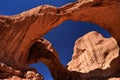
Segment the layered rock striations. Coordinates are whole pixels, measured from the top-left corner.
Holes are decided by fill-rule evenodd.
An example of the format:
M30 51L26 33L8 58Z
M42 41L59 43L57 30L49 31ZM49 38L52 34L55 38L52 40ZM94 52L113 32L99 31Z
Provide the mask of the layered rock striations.
M13 16L5 16L1 15L0 18L0 62L6 65L6 68L0 66L0 73L4 72L6 73L7 71L8 75L9 76L14 75L14 74L18 76L22 74L28 69L29 69L29 64L34 63L41 60L44 56L42 55L37 56L37 59L36 56L37 54L31 54L31 48L36 42L37 40L37 43L40 37L41 37L52 29L59 25L63 22L67 20L71 19L71 20L88 22L97 24L102 27L109 31L114 38L116 39L118 44L120 43L120 38L119 34L120 30L119 26L120 24L120 1L118 0L78 0L78 1L64 5L64 6L57 8L53 6L46 5L40 6ZM115 72L118 68L116 67L112 72L107 68L110 66L112 69L111 65L111 61L119 56L119 54L117 53L113 56L110 55L108 58L107 53L105 53L104 58L106 60L102 60L103 58L103 56L98 57L100 54L98 55L96 60L100 60L101 63L96 68L107 69L106 72L111 72L111 74L108 75L110 75ZM80 72L82 71L89 72L89 70L82 69L84 70L80 70ZM56 51L54 54L59 61ZM109 47L108 50L113 49L113 53L114 51L113 47ZM114 64L113 62L112 65L117 64L116 59ZM85 61L82 62L82 64L80 60L80 62L83 66L85 62ZM101 48L105 47L106 49L106 46L101 46ZM44 47L40 47L40 49L44 49ZM21 73L13 73L17 71ZM99 61L94 62L97 63L99 63ZM69 71L67 69L67 71L69 75ZM95 68L92 67L90 70ZM47 56L44 58L48 57L49 59L49 56ZM7 68L10 66L12 68ZM5 70L7 69L11 71L9 71ZM106 51L104 48L103 51ZM110 57L110 60L107 59ZM39 52L39 48L37 51ZM48 49L47 47L45 50ZM44 42L44 41L45 40L41 41ZM32 47L35 48L37 47ZM94 49L97 50L99 49ZM83 52L84 54L84 49ZM108 67L103 67L106 66ZM106 73L101 73L104 74Z
M36 39L37 40L46 33L50 31L50 29L51 29L62 23L63 21L71 19L74 20L89 22L95 23L108 30L112 35L118 42L120 41L119 32L120 32L119 28L120 22L120 4L119 0L101 0L81 0L83 1L79 1L72 3L68 4L59 8L58 8L51 6L46 5L35 8L19 14L12 16L0 16L0 49L1 53L0 57L0 61L5 63L14 67L20 68L23 67L23 68L28 67L27 58L29 54L28 52L30 48L31 45L35 43ZM18 65L17 63L19 62L20 64Z

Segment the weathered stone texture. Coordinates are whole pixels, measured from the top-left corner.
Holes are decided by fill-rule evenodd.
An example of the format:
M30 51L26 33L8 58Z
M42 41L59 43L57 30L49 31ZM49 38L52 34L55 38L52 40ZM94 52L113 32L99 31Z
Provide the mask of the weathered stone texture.
M60 67L63 71L65 70L65 73L60 72L61 74L66 74L63 79L58 78L62 76L55 75L53 71L52 73L54 76L55 80L59 79L62 80L69 80L71 76L72 80L78 80L82 77L81 76L82 73L77 73L80 72L84 72L87 76L89 71L91 73L90 74L94 76L96 71L97 71L96 77L97 76L105 76L110 75L115 72L118 68L119 64L119 61L117 64L119 54L119 50L117 44L120 46L120 34L119 36L120 30L120 0L78 0L78 1L64 5L64 6L58 8L53 6L46 5L37 7L19 14L11 16L6 16L0 15L0 62L4 64L5 65L0 65L0 76L2 72L7 73L9 74L7 76L15 75L14 74L18 76L24 73L25 70L29 69L29 65L32 63L39 62L37 61L42 61L46 63L46 57L47 59L47 66L51 68L49 69L53 69L54 65L57 64L56 73L58 68L59 71ZM104 39L99 35L97 35L101 38L93 37L94 40L89 39L79 45L80 46L85 48L86 49L80 48L79 50L79 48L75 50L75 54L73 55L73 59L79 59L77 63L78 63L83 66L75 68L75 65L69 67L70 70L76 70L77 72L70 72L64 68L61 64L61 63L58 64L59 59L56 52L53 48L53 46L51 50L50 43L45 40L42 41L40 38L41 37L52 29L59 25L63 22L70 19L76 21L80 21L93 23L97 24L102 27L109 31L112 36L117 40L117 42L113 42L116 41L112 38L108 39ZM52 68L48 64L53 62L49 62L49 60L54 60L55 64L53 63ZM44 49L40 52L45 52L48 56L41 54L37 54L40 53L39 49ZM32 54L36 52L30 52L32 48L32 51L37 50L36 54ZM55 59L54 59L49 57L54 55ZM78 77L77 78L72 75L77 75ZM36 42L38 42L38 45L36 45ZM45 44L49 44L50 46L49 46ZM88 50L87 48L86 46L88 46ZM16 70L18 70L17 74ZM69 75L69 77L66 76ZM76 54L79 53L81 54ZM93 71L91 72L92 69Z
M119 24L120 26L120 1L118 0L94 0L83 0L68 4L59 8L57 8L53 6L46 5L37 7L19 14L12 16L0 16L0 53L0 61L17 69L22 68L27 68L28 66L27 57L28 59L29 54L29 50L32 45L41 37L46 33L50 31L50 30L63 22L63 21L71 19L72 20L82 21L87 22L91 22L97 24L106 29L107 29L118 42L118 44L120 40L120 36L118 35L120 31ZM19 65L17 64L18 62L19 64Z
M94 31L92 32L90 32L77 40L75 43L73 57L72 55L72 59L68 64L68 70L73 71L75 71L83 73L89 73L88 77L93 76L101 76L105 77L106 76L110 76L110 75L115 73L120 67L119 62L119 48L115 39L113 38L105 38L100 34Z

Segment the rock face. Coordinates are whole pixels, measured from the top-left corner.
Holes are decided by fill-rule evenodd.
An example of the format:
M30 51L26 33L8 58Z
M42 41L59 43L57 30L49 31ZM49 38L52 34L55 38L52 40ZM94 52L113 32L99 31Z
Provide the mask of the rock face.
M30 50L30 55L32 56L29 56L29 60L30 58L29 62L33 61L33 60L37 62L41 61L47 65L49 69L54 80L69 80L69 74L68 76L69 73L67 69L61 64L57 56L56 57L56 52L55 51L52 47L50 42L45 40L46 39L41 39L39 40L32 46Z
M4 80L44 80L42 76L40 74L36 73L33 71L27 71L26 75L25 73L25 78L21 78L17 76L13 76L6 79Z
M41 60L43 60L46 64L46 58L48 58L47 60L49 63L48 59L54 60L48 57L50 56L45 56L41 55L37 56L38 54L32 54L31 51L32 48L36 48L37 46L33 47L31 46L38 42L45 45L41 46L43 47L38 47L38 48L36 53L40 53L39 49L44 49L42 52L46 52L44 50L46 50L56 57L56 61L57 59L59 61L56 51L54 55L53 53L55 52L51 52L48 46L46 48L45 46L47 42L43 43L46 40L44 40L40 42L38 41L40 37L42 37L45 33L49 32L52 28L54 28L59 25L63 22L70 19L72 20L79 21L89 22L97 24L109 31L111 34L117 41L120 47L120 38L119 34L120 30L119 25L120 27L120 0L79 0L75 2L67 4L61 7L57 8L53 6L46 5L37 7L37 8L32 9L16 15L10 16L0 16L0 62L6 65L6 67L0 66L0 74L4 72L9 74L8 75L8 76L15 75L19 76L24 73L25 70L29 69L29 64L37 62ZM105 66L101 64L106 62L101 62L102 58L95 59L98 60L98 61L95 62L94 61L95 64L100 62L99 59L101 63L97 66L95 67L98 68L105 69L107 74L110 70L109 65L111 69L112 67L110 66L116 64L116 60L111 63L110 61L114 58L117 58L118 54L117 53L113 56L111 57L111 55L107 56L106 57L107 53L103 56L106 58L102 61L109 61L104 65L108 67L106 67L103 67ZM67 80L67 75L70 75L69 79L72 76L72 80L78 80L80 79L81 75L75 71L74 75L79 75L80 77L76 79L76 77L73 77L69 71L68 70L64 72L67 74L63 79L60 80ZM108 48L108 50L113 49L113 53L115 51L112 46ZM88 70L83 69L82 72L89 72L90 70L86 69ZM52 73L57 80L60 76L55 77L54 72ZM117 68L117 67L111 72L113 73ZM63 72L65 70L66 70L63 66ZM107 51L106 48L102 51ZM109 56L111 60L108 60ZM50 67L50 69L54 69L52 68ZM102 73L103 75L106 73ZM54 49L51 50L55 51ZM60 62L59 65L61 65ZM104 47L106 46L101 46ZM7 68L10 67L12 68ZM57 71L58 67L56 70ZM89 68L92 69L94 68ZM15 72L18 71L17 73Z
M50 31L50 30L63 22L63 21L71 19L74 20L80 21L91 22L97 24L106 29L107 29L118 42L118 44L120 40L120 36L118 35L120 31L119 24L120 26L120 1L118 0L95 0L81 0L76 2L68 4L59 8L58 8L51 6L46 5L35 8L19 14L18 15L10 16L0 16L0 53L0 61L17 69L26 68L27 68L29 64L28 65L27 59L29 55L29 50L30 48L35 42L37 40L46 33ZM19 65L17 64L18 62L19 64Z
M0 64L0 78L3 78L14 75L17 76L22 76L22 74L20 70L16 70L11 67L6 65L7 64L1 63Z
M119 53L119 48L117 44L117 41L113 38L106 38L102 37L102 35L94 31L89 33L77 40L74 48L74 52L72 61L69 63L67 69L60 63L59 59L56 55L54 48L53 49L50 42L45 40L46 39L41 39L36 42L31 48L30 51L29 62L33 61L33 60L37 62L41 61L47 65L49 69L54 80L103 80L114 79L114 77L120 77L119 70L120 72L119 58L120 60ZM115 79L117 80L117 78Z
M44 80L43 76L40 74L34 69L29 68L25 70L20 70L22 69L18 70L13 67L7 65L1 62L0 63L0 80L4 80L2 79L9 80ZM42 48L43 47L45 46L46 49L52 50L54 50L50 48L52 48L50 43L48 46L47 41L47 40L41 38L39 41L41 40L41 42L39 43L43 44L45 44L41 46L41 50L42 49L44 50L40 52L46 51ZM29 58L32 59L27 61L30 63L34 63L31 61L34 60L34 62L35 62L38 56L35 57L35 53L32 57L30 55ZM54 54L56 57L57 59L58 57L58 56L55 52ZM39 58L40 60L40 55ZM41 57L43 57L42 55Z
M104 77L109 76L113 74L118 70L120 66L119 65L119 48L115 39L113 38L105 38L100 34L94 31L92 32L91 32L78 39L75 43L74 50L74 55L73 53L72 59L68 64L68 70L73 71L75 71L83 73L90 73L88 74L89 78L91 76L96 76L98 77L102 76Z

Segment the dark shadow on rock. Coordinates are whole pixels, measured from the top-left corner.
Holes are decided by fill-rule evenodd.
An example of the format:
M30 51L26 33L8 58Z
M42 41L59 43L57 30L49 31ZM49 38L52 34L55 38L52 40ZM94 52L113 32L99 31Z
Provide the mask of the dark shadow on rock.
M118 70L120 58L120 56L113 60L111 63L109 68L105 69L104 70L99 68L91 71L88 73L82 73L74 71L68 71L67 68L64 67L56 57L54 54L55 53L51 51L53 50L52 48L48 48L48 46L50 47L51 46L48 42L47 44L49 45L45 45L46 44L41 42L43 41L39 42L41 41L38 41L31 47L30 52L28 59L29 62L40 62L42 58L43 59L46 61L43 63L47 64L48 68L49 66L50 71L53 76L51 76L55 79L53 80L106 80L110 78L120 78L120 69ZM116 73L115 71L112 75L111 72L113 68L115 69L116 67ZM108 74L109 72L110 74Z

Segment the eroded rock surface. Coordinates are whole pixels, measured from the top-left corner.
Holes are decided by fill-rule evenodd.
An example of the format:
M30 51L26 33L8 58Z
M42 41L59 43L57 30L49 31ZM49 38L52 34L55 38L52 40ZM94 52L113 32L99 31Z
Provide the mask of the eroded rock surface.
M119 48L115 39L113 38L105 38L100 34L98 32L92 31L94 32L90 32L85 35L77 40L75 43L73 57L72 55L72 59L68 64L68 70L73 71L75 71L83 73L88 73L88 77L92 76L96 76L100 77L100 76L104 77L109 76L113 74L120 68L119 61L120 60L119 53Z
M41 6L38 7L24 12L13 16L0 16L0 55L0 61L17 69L26 68L28 67L28 64L27 59L29 55L29 50L32 44L34 44L36 40L37 40L46 33L50 31L50 30L63 22L63 21L71 19L72 20L82 21L89 22L97 24L106 29L107 29L118 42L120 41L120 36L118 35L120 31L119 24L120 26L120 1L118 0L81 0L73 3L67 4L66 5L59 8L55 8L57 7L47 5ZM17 64L18 62L19 64L19 65Z
M39 40L31 47L30 52L29 58L28 62L30 63L37 62L41 61L45 63L48 67L54 80L90 80L105 80L110 79L108 80L115 79L120 79L115 77L120 77L119 72L119 60L117 59L118 57L119 49L117 43L114 38L104 38L99 34L96 32L91 32L82 37L82 42L83 41L81 44L81 38L76 41L75 54L73 54L73 59L69 64L67 70L60 62L58 56L56 52L52 46L50 42L43 38ZM29 71L23 76L27 78L22 78L18 76L13 76L9 78L6 79L11 80L17 80L21 79L26 80L32 79L32 80L36 79L37 74L33 72ZM86 50L82 50L82 51L86 51L81 53L81 50L81 48L79 47L86 48ZM79 64L80 62L82 67L81 72L78 70L81 68ZM83 59L81 63L81 59L80 56L83 56L81 55L85 54L82 59ZM103 61L105 65L103 67L103 64L98 64ZM97 54L94 54L93 49L95 49L96 53ZM86 47L86 45L90 45L91 44L90 48L88 47ZM43 79L43 77L40 77L40 79L37 78L39 80ZM85 40L83 39L85 36L85 39L91 39L89 40ZM104 51L108 52L107 54L105 53L104 55ZM100 51L101 49L103 52L102 54ZM112 53L112 52L116 54L114 56ZM112 61L115 64L111 64ZM87 59L86 61L86 56L88 56ZM110 47L105 47L107 46L112 46ZM78 62L75 64L76 60ZM99 69L96 69L96 67L98 68L99 66ZM92 47L94 44L94 48ZM86 64L86 65L82 65L82 64ZM102 56L98 55L101 54ZM91 56L88 55L91 54ZM90 65L87 65L88 63ZM88 51L90 50L91 52ZM70 67L71 69L68 68ZM92 69L91 71L89 70ZM78 50L79 48L80 50ZM77 53L77 57L76 55ZM85 70L84 68L85 66ZM80 52L80 55L79 54ZM97 56L94 56L95 55ZM89 60L90 59L92 60ZM94 60L95 59L97 60ZM90 62L91 61L93 62ZM76 66L78 67L75 67ZM106 68L108 69L105 69Z
M0 80L44 80L43 76L41 74L37 73L38 72L34 69L28 70L24 72L24 73L19 70L15 70L15 69L3 63L0 63Z
M120 77L119 70L120 72L119 57L119 48L117 44L117 41L113 38L105 38L100 34L97 32L94 31L89 33L77 40L75 45L73 57L72 61L69 63L67 69L61 64L58 58L55 54L57 53L55 51L52 47L50 42L45 40L46 39L41 39L39 40L31 47L30 52L30 62L33 60L37 62L41 61L47 65L49 69L54 80L106 80L111 79L115 77L117 80L117 77Z
M31 57L30 49L33 44L41 37L48 32L53 28L57 27L59 25L63 22L67 20L71 19L71 20L88 22L97 24L109 31L113 37L117 40L118 44L120 44L120 36L118 35L120 31L120 0L79 0L75 2L67 4L61 7L57 8L53 6L46 5L37 7L19 14L11 16L0 16L0 62L5 64L7 69L11 71L7 73L14 75L13 73L17 70L21 72L22 73L27 69L28 69L29 64L34 63L41 60L43 56L44 55L36 56L38 57L35 56L39 54L33 54L32 56L34 57ZM105 65L100 64L99 66L94 66L103 69L105 69L105 73L100 70L100 71L99 75L101 72L103 76L104 75L110 71L112 74L118 67L116 66L115 68L114 65L115 65L117 60L116 59L111 63L110 61L111 61L119 56L117 53L113 56L109 55L111 56L109 61L106 57L109 57L106 52L106 55L104 55L105 59L107 59L105 61L108 61ZM102 63L102 60L103 58L100 57L99 59L97 56L96 62L93 63ZM64 72L69 75L72 76L72 78L76 80L78 79L79 80L79 78L74 77L69 72L68 70ZM0 67L1 69L0 73L1 72L7 72L4 67ZM39 48L41 48L49 51L49 48L44 48L44 46L43 46ZM86 70L84 69L80 71L86 72L90 71L88 69ZM108 50L113 49L113 53L114 51L114 50L112 46L108 48ZM112 71L108 68L110 65L110 68L114 67L113 71ZM49 58L49 56L44 56L44 58ZM80 74L74 73L74 75L78 75ZM67 75L64 77L67 78L66 80L68 79ZM84 54L84 50L82 50L83 52ZM90 67L90 69L94 69L92 68ZM57 76L57 80L59 76ZM55 54L54 57L56 57ZM59 60L58 57L57 60ZM105 62L103 61L103 62L104 64ZM106 46L101 46L104 47ZM12 68L7 68L10 67ZM38 52L39 53L39 49Z
M30 51L31 56L28 58L30 58L29 62L31 62L33 60L37 62L41 61L45 64L46 64L49 69L54 80L78 80L82 79L81 75L83 74L81 73L69 71L61 64L58 58L55 54L56 54L56 51L52 47L50 42L45 40L46 39L42 39L38 40L31 48Z
M1 80L44 80L44 78L39 74L33 71L27 71L26 75L25 73L25 78L22 78L18 76L14 76L4 79Z

